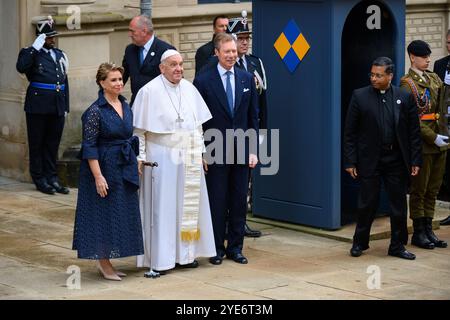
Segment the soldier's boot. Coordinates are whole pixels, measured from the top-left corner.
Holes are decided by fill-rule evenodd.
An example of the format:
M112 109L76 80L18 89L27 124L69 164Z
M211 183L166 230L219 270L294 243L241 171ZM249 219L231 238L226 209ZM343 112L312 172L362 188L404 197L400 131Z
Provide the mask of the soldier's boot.
M432 218L426 217L427 218L423 218L425 222L424 221L425 227L425 232L429 240L429 241L433 243L435 247L444 248L448 247L447 246L447 242L444 241L439 239L434 233L432 229Z
M424 218L416 218L418 219L413 219L413 230L414 228L413 235L411 240L411 244L421 248L428 249L434 249L435 245L428 238L425 232Z

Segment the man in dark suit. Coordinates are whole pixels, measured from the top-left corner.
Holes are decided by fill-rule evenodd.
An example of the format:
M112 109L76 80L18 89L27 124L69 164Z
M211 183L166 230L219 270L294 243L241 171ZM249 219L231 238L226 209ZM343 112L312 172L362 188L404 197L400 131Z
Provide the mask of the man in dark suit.
M422 161L421 156L421 140L418 115L413 98L409 93L391 84L394 68L392 61L386 57L379 57L372 64L370 75L371 86L364 87L354 91L349 105L344 132L344 162L345 170L355 179L359 179L361 184L358 202L358 213L357 224L350 253L354 257L360 256L364 250L369 248L370 229L379 203L380 185L382 179L390 201L391 212L391 241L388 252L389 255L411 260L415 259L415 255L407 251L404 246L407 242L407 208L406 197L408 182L408 176L417 176Z
M447 55L447 56L436 61L434 65L433 72L437 74L444 83L445 79L446 71L450 69L450 63L449 65L450 59L450 55ZM450 53L450 28L447 32L446 39L446 47L448 52Z
M122 64L124 68L123 80L125 84L130 77L131 83L131 89L132 95L130 104L132 104L139 89L152 80L160 74L159 66L161 57L164 52L169 49L175 49L173 46L161 40L154 36L154 31L151 19L144 15L133 17L129 25L129 33L132 43L126 47Z
M450 99L450 55L447 56L436 61L434 65L433 72L438 74L439 78L444 82L445 90L445 99L447 99L447 106L449 105L448 102ZM446 165L446 172L444 177L447 181L446 182L448 186L450 183L449 178L450 180L450 157L447 156ZM450 30L448 30L446 37L446 44L447 50L450 54ZM442 225L450 225L450 215L439 223Z
M16 66L17 71L25 74L30 83L27 90L24 107L26 114L29 154L29 168L32 179L38 190L47 194L55 194L55 192L69 194L69 189L61 185L58 181L56 166L59 146L65 122L65 117L69 111L69 88L67 75L68 67L68 58L63 51L55 47L55 37L59 34L53 29L54 23L50 16L48 20L39 21L36 26L37 37L31 47L21 49Z
M203 45L197 49L195 57L195 75L197 75L204 66L208 64L208 60L215 54L214 41L214 37L219 33L226 32L228 25L229 21L227 17L223 15L219 15L214 18L213 23L213 28L214 32L212 40Z
M248 167L254 168L258 162L257 153L258 116L257 99L257 93L253 77L250 73L234 67L237 55L236 42L231 35L221 33L215 37L215 53L218 58L218 63L215 68L210 68L201 73L194 79L194 83L208 106L213 117L202 126L206 136L210 128L221 133L223 140L223 145L219 145L220 150L214 150L222 154L216 163L205 164L206 179L211 210L217 256L210 258L210 263L217 265L222 263L222 259L226 254L228 258L238 263L247 264L248 260L242 253L246 215L248 180ZM236 136L240 128L245 132L252 130L256 138L240 146L235 137L231 137L232 141L225 141L230 131ZM226 224L226 217L228 221L228 239L226 249L224 244ZM206 142L208 152L208 145L217 141ZM230 154L235 155L231 160Z
M267 129L267 101L266 97L267 83L264 66L262 60L256 56L248 53L249 49L251 31L248 26L247 13L245 10L241 12L243 17L231 18L226 32L232 34L236 37L237 43L237 48L238 56L236 66L251 73L254 77L258 93L259 123L259 129ZM246 222L245 227L245 236L250 237L260 237L262 232L250 228ZM249 208L252 209L252 171L250 168L249 177Z

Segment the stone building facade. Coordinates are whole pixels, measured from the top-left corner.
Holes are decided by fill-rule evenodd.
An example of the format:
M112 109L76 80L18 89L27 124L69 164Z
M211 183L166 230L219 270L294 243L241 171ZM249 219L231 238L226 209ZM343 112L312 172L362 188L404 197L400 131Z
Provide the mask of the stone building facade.
M0 175L14 178L29 182L25 115L23 111L23 103L28 82L24 76L17 73L15 65L20 48L31 45L35 37L33 21L42 16L52 15L56 22L59 34L57 45L68 54L70 62L69 78L71 90L71 111L67 119L60 150L60 156L70 147L79 144L81 137L81 114L96 97L98 88L95 83L95 73L100 62L111 61L121 64L125 47L129 44L128 31L128 24L131 18L139 13L139 0L0 0L0 74ZM198 4L198 0L153 0L153 20L157 36L175 45L181 52L185 60L185 77L191 81L194 75L194 58L197 48L212 38L212 18L219 14L225 14L231 17L240 15L241 10L247 10L251 21L251 2L208 4ZM435 0L431 2L424 0L406 0L406 44L413 39L423 39L431 44L433 51L433 60L446 55L445 42L445 33L449 26L450 0ZM124 95L130 97L128 86Z

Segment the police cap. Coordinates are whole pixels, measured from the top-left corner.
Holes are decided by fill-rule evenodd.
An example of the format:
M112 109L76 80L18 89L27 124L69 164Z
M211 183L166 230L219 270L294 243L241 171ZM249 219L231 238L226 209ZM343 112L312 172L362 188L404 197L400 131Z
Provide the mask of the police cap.
M54 21L51 16L48 16L47 19L44 19L37 21L36 26L36 34L37 36L41 34L45 33L47 37L53 37L59 34L57 32L54 28Z
M226 33L237 35L242 34L248 34L252 32L249 29L247 17L247 13L244 9L241 14L243 16L229 19L229 23L227 28Z

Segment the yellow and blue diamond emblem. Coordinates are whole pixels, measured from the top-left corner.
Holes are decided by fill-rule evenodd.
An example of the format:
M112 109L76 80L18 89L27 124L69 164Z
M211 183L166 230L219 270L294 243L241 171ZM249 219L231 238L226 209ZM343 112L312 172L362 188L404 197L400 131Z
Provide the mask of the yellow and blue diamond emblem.
M292 74L303 59L309 50L310 46L301 32L299 28L293 19L291 19L275 42L274 47L287 67Z

